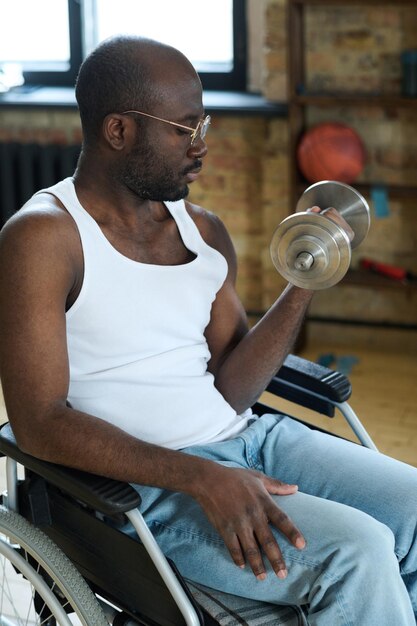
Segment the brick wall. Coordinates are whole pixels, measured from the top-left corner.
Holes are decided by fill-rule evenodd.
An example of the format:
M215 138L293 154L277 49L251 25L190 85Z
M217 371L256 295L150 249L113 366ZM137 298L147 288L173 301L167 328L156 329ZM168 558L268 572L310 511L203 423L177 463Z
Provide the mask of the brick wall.
M42 111L38 109L28 110L19 108L11 109L0 109L0 141L13 141L25 143L34 143L47 144L51 143L62 144L80 144L82 136L78 113L75 112L46 109Z
M305 7L307 87L312 91L330 90L393 93L401 93L401 71L400 54L402 50L417 47L417 7L397 6L349 6L349 0L345 0L347 5L332 6L321 5ZM281 101L286 99L286 55L287 35L286 12L287 0L262 0L265 8L263 92L271 100Z
M288 170L295 165L288 161L288 127L285 119L272 119L254 116L215 115L207 138L209 151L202 177L191 188L190 200L215 212L223 219L231 234L239 257L238 290L246 308L251 311L262 311L270 305L284 287L284 281L273 268L269 253L269 242L278 223L293 210L288 201ZM381 7L371 9L362 7L332 8L323 6L308 9L307 59L311 86L315 88L349 88L354 84L361 89L400 90L399 51L405 47L417 46L417 10ZM340 105L333 110L310 109L309 124L331 118L347 122L357 129L363 138L368 152L368 160L362 179L415 184L417 168L415 145L417 114L410 110L387 110L371 107L352 108ZM346 287L336 287L329 291L320 293L313 304L312 312L320 315L417 323L416 292L384 291ZM390 201L390 217L373 220L371 233L359 251L387 262L396 263L417 272L417 206L410 202ZM80 139L78 116L75 112L0 110L0 139L10 138L71 143ZM261 82L264 94L271 100L283 101L286 97L286 0L262 0L265 10L264 44Z
M207 138L209 151L203 175L191 188L190 200L215 212L225 223L232 237L239 258L238 291L248 311L259 311L265 308L265 294L273 292L275 298L282 288L283 282L277 275L270 260L268 249L273 230L288 213L288 164L286 147L287 141L287 122L281 119L269 120L259 117L214 116L212 127Z
M417 47L417 7L385 6L349 6L348 0L345 7L314 6L306 7L306 77L307 89L314 92L328 91L400 94L402 73L400 59L401 50ZM341 103L333 108L308 107L307 126L326 121L341 121L355 128L363 139L367 152L367 163L358 181L392 184L416 185L417 171L417 156L415 146L417 134L417 109L367 106L348 106ZM317 294L310 310L313 315L350 319L412 324L417 324L417 290L357 288L341 286ZM382 262L395 264L417 273L417 191L412 198L390 198L388 217L378 218L371 200L372 222L370 234L353 256L353 266L357 265L360 256L368 256ZM286 39L286 0L267 0L266 12L264 93L271 99L278 101L286 97L285 77L286 73L282 48ZM271 301L265 284L264 303L268 305Z

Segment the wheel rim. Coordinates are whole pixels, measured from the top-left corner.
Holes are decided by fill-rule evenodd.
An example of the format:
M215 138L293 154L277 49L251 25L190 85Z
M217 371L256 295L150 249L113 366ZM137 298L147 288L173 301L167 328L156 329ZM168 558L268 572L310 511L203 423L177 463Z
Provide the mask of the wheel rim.
M49 588L40 573L41 567L38 562L36 570L29 562L29 554L23 549L23 555L18 552L16 545L11 545L3 535L0 539L0 578L2 583L0 594L0 621L3 626L9 626L44 625L53 621L61 626L71 626L75 623L80 624L80 620L74 614L70 616L66 614L65 609L71 610L69 600L64 610L56 594L63 592L54 580ZM35 609L35 597L37 609Z

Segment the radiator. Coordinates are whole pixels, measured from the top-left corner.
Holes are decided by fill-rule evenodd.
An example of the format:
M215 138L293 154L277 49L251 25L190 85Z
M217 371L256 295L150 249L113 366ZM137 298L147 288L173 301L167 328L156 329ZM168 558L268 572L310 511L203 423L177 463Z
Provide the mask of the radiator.
M41 144L29 143L2 142L0 146L0 226L30 198L36 191L54 184L60 180L74 173L80 149L80 145Z

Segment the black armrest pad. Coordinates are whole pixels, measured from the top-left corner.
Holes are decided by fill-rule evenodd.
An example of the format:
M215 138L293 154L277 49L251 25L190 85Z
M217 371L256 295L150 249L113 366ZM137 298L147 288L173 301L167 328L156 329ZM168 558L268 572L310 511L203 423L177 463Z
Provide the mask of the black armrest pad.
M335 415L335 404L347 401L351 394L351 384L347 377L339 372L334 371L315 363L294 355L289 355L276 375L270 382L266 390L275 395L292 402L330 417Z
M0 428L0 452L12 458L73 497L81 501L96 510L104 514L109 515L126 512L139 506L141 500L139 495L130 484L62 466L44 461L23 452L18 448L11 426L7 423Z
M273 392L277 381L281 380L285 382L288 382L320 395L334 402L340 403L348 400L351 395L352 390L350 381L345 375L315 363L294 355L289 355L285 360L283 365L272 380L267 390Z

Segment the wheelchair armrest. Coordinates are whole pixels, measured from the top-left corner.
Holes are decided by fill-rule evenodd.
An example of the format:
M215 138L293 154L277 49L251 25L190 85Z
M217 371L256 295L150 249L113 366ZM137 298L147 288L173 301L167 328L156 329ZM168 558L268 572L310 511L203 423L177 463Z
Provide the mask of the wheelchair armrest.
M0 453L12 458L76 499L104 514L111 515L126 512L139 506L141 501L140 496L130 484L44 461L23 452L18 447L10 425L6 423L0 429ZM266 390L285 399L332 417L334 413L334 404L346 401L351 396L351 385L347 377L340 373L293 355L289 355L275 377L270 382Z
M334 404L347 401L351 395L352 390L350 380L343 374L294 355L289 355L276 375L270 382L266 390L285 399L332 417L334 416Z
M106 515L112 515L126 512L139 506L141 500L139 495L130 484L44 461L23 452L18 447L10 425L7 423L0 427L0 453L14 459L19 463L81 502Z

